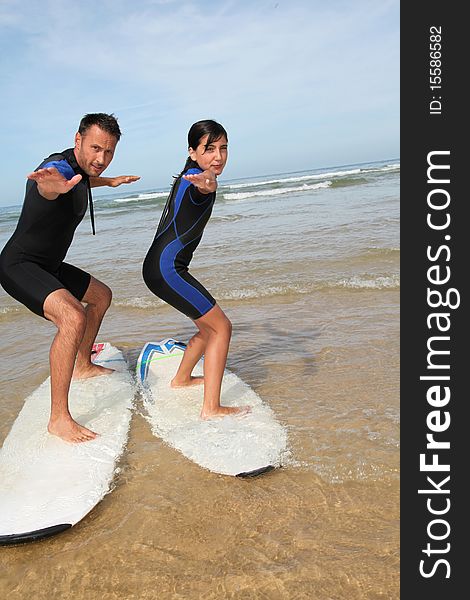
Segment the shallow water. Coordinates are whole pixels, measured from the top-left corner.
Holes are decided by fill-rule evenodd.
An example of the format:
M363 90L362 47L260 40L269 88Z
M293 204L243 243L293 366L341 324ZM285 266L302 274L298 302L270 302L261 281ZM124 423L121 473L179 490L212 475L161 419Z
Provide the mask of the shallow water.
M1 549L0 598L166 598L368 599L399 598L399 330L398 169L381 170L356 166L330 169L329 181L341 181L330 172L363 170L342 176L343 185L283 192L290 188L322 182L321 177L298 181L305 173L260 178L259 182L233 182L222 189L200 247L193 258L192 273L206 285L233 322L234 332L227 366L257 392L287 429L290 453L282 468L257 479L245 481L213 474L195 465L152 435L138 397L126 452L121 459L113 490L82 522L63 534L43 542ZM68 260L85 267L113 288L114 299L99 336L122 349L132 370L144 343L174 336L185 341L195 329L190 321L149 294L140 277L140 266L159 219L162 198L145 199L142 207L135 201L115 202L111 197L97 200L97 237L91 238L87 219L81 226ZM6 436L26 396L48 375L47 356L53 330L50 324L31 314L0 292L1 367L0 442ZM272 194L235 198L226 196L264 190ZM15 224L3 223L1 245Z

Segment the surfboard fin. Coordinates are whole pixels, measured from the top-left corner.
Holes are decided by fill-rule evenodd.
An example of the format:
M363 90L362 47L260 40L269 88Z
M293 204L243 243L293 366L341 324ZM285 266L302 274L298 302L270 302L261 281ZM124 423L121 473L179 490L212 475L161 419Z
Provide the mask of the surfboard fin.
M0 545L9 545L25 543L40 540L55 535L72 527L73 524L67 523L65 524L60 524L34 531L17 534L5 535L0 535Z
M251 471L247 472L243 472L236 475L236 477L243 478L249 478L256 477L263 474L267 473L275 469L276 467L272 465L267 465L269 466L264 467Z

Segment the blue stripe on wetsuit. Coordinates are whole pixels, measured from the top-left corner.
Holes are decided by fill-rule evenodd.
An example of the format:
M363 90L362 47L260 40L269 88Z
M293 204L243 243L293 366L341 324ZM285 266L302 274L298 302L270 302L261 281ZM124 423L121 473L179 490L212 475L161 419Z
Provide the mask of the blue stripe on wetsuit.
M161 253L159 264L161 273L167 285L183 298L195 307L202 315L213 307L212 303L197 289L195 288L178 274L175 267L176 255L196 238L189 240L185 245L181 240L176 227L176 218L182 202L184 194L191 184L189 181L182 179L178 188L175 200L175 208L173 218L166 230L173 224L176 239L168 244ZM203 171L196 169L189 169L185 174L196 174ZM205 210L198 221L192 225L188 231L182 233L182 235L189 233L206 212ZM210 204L206 210L212 208Z
M166 227L159 233L157 235L154 242L169 229L176 219L177 214L181 204L185 191L189 185L191 185L189 181L181 179L176 195L175 202L175 207L173 217ZM193 168L187 170L184 174L197 174L202 172L202 170ZM175 227L175 231L177 235L177 233Z
M185 247L178 238L167 245L161 254L160 261L160 270L167 285L175 291L182 297L191 304L202 314L210 310L213 306L202 293L187 282L178 274L175 268L174 263L176 255Z
M45 169L51 167L53 167L57 169L61 175L62 175L68 180L72 179L75 175L75 172L66 160L61 160L59 161L51 161L41 166L41 169Z

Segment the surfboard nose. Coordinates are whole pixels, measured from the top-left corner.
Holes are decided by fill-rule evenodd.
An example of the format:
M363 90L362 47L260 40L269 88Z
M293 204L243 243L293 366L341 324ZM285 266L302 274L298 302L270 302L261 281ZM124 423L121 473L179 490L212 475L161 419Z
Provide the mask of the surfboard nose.
M152 361L157 359L158 355L170 355L177 351L184 351L187 345L186 343L170 338L166 338L159 342L149 342L145 344L141 352L137 361L136 370L138 381L143 384L145 383L148 375L149 366Z

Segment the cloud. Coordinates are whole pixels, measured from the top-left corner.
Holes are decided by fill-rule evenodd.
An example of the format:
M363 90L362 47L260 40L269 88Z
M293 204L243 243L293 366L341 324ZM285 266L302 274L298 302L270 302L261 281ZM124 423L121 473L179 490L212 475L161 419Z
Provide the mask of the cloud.
M293 0L289 2L223 0L216 2L202 1L112 0L71 2L48 0L41 2L4 0L0 13L3 82L0 103L2 131L7 142L14 147L27 135L36 140L44 137L51 145L72 134L78 120L83 113L100 110L117 113L123 125L127 147L139 152L144 146L157 143L168 148L172 135L184 140L186 127L197 118L216 117L234 131L230 139L244 141L256 137L260 156L271 156L279 139L302 139L306 149L312 135L323 131L322 145L341 147L343 134L349 140L360 134L366 146L371 124L370 140L377 146L377 122L381 121L388 138L395 125L398 132L398 0L348 1ZM37 142L27 140L32 154L37 148ZM254 162L247 151L242 160Z
M190 95L210 104L212 97L234 107L251 92L255 99L269 98L270 102L283 106L302 97L328 100L332 81L337 90L343 86L355 92L369 69L384 83L380 68L383 56L376 52L376 46L384 42L370 35L377 20L390 11L390 3L353 2L354 10L347 11L323 7L324 3L306 2L280 3L276 10L273 3L140 2L134 5L128 2L105 2L101 9L91 9L94 4L87 2L76 3L50 2L44 6L26 35L28 61L39 77L42 69L50 76L53 72L91 80L99 93L99 86L117 83L152 93L162 101L177 101ZM349 100L354 103L354 94L349 94ZM362 41L365 31L370 34Z

